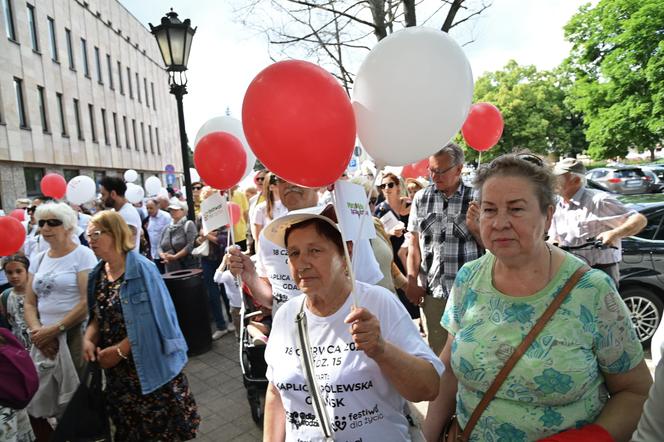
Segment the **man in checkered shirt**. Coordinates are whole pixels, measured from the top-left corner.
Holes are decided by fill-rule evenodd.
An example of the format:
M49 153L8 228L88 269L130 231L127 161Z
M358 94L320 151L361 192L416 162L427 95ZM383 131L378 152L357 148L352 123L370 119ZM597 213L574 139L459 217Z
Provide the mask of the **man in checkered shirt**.
M432 184L416 193L411 208L408 229L412 234L407 261L408 283L406 293L411 302L422 306L429 345L437 355L442 351L447 337L447 331L439 324L457 272L465 263L480 257L483 253L479 236L479 230L476 223L467 224L466 216L472 201L472 188L465 186L460 178L464 162L464 152L457 144L451 143L429 158L429 168Z

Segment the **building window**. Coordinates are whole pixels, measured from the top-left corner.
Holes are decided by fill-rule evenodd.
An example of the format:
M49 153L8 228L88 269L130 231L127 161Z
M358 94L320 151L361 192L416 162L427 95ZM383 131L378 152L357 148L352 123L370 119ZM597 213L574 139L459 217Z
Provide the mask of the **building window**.
M105 144L110 146L110 140L108 131L106 114L106 110L102 108L101 110L102 126Z
M69 182L72 179L80 175L80 170L76 169L63 169L63 175L65 179L65 181Z
M15 30L13 13L12 4L12 0L3 0L4 6L6 34L8 39L16 41L16 34Z
M17 106L17 111L19 118L19 126L22 128L28 128L27 113L26 113L22 79L14 77L14 84L15 94Z
M144 124L142 121L140 124L141 130L141 134L143 149L143 151L147 153L147 147L145 134L145 130Z
M117 118L117 114L113 111L112 116L114 129L114 133L117 147L121 147L120 139L119 134L118 123Z
M154 88L154 84L155 83L151 82L151 88L152 102L152 106L155 111L157 110L156 107L156 102Z
M54 18L48 17L49 41L52 60L58 62L59 60L55 27L55 23Z
M44 89L42 86L37 86L38 91L39 103L39 109L41 121L43 132L47 133L50 132L49 127L48 120L46 99Z
M121 62L117 60L117 64L118 78L120 91L121 95L124 95L124 87L123 83L122 74Z
M161 154L160 146L159 133L158 128L155 127L155 139L157 148L157 152L160 156Z
M98 47L94 47L95 58L96 70L97 79L98 83L103 85L103 80L101 67L101 63L100 52Z
M39 44L35 11L34 5L27 4L28 21L32 48L35 52L39 52Z
M97 135L96 127L96 123L94 113L94 107L92 104L88 104L89 117L91 130L92 141L96 143L98 142Z
M90 77L87 50L87 43L85 39L81 38L81 46L82 60L84 72L84 75L89 78Z
M75 60L72 45L72 41L71 32L69 29L65 28L66 40L69 68L75 71Z
M127 118L126 116L123 116L123 124L125 136L125 140L126 148L131 150L129 133Z
M109 82L109 88L110 90L114 90L114 85L112 71L112 65L111 56L108 54L106 54L107 66Z
M136 93L139 104L141 102L140 81L138 72L135 73L136 85Z
M67 136L67 129L65 116L63 102L63 95L60 93L56 93L56 97L57 101L61 130L61 135L63 136Z
M147 107L149 108L150 106L149 102L148 87L147 79L144 76L144 84L145 102Z
M154 154L154 148L153 141L152 128L149 124L148 126L148 133L149 137L150 149L151 153Z
M138 139L137 130L136 120L134 119L132 119L133 138L134 140L134 147L136 151L139 151Z
M133 99L133 92L132 83L131 72L129 67L126 68L127 72L127 78L129 93L131 99Z
M79 101L78 99L73 99L74 108L75 120L77 131L77 136L79 140L84 140L83 132L82 129L80 112Z
M30 197L35 197L41 194L41 181L45 174L44 168L30 167L24 167L24 174L26 186L27 196Z

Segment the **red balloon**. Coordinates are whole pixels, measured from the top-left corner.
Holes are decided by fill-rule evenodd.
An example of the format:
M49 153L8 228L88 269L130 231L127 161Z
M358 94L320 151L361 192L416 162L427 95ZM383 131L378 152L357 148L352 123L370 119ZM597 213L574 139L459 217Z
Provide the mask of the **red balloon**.
M18 220L19 221L24 221L25 219L25 211L22 209L14 209L9 215L9 216Z
M345 91L329 72L311 63L298 60L276 62L259 73L250 84L244 97L242 113L243 128L250 147L264 166L285 180L306 187L323 187L336 181L346 169L354 149L356 134L355 119L351 103Z
M240 221L241 215L241 210L240 206L236 203L232 202L229 202L228 205L232 224L235 225Z
M504 126L503 118L498 108L489 103L482 102L472 105L467 118L462 128L462 134L467 144L476 151L487 151L500 141Z
M429 162L428 157L418 162L407 165L403 167L401 175L404 179L408 178L412 178L427 177L429 174Z
M201 138L195 148L194 155L194 159L195 167L201 179L208 185L216 189L225 190L229 189L238 183L243 177L246 166L246 153L241 141L232 134L225 132L217 131L208 134Z
M54 173L49 173L44 176L41 181L40 186L42 194L56 199L63 199L66 193L67 184L65 180L61 175Z
M26 235L26 229L18 220L10 216L0 216L0 238L3 238L0 242L0 256L9 256L19 251L23 245Z

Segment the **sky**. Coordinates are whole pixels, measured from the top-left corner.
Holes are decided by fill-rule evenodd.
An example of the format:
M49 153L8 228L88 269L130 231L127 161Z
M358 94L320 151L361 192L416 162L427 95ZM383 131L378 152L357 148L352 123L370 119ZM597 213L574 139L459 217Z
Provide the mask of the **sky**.
M189 139L193 140L198 129L209 119L225 114L227 108L232 116L240 118L244 94L252 79L263 69L271 64L266 38L241 23L234 9L248 0L119 0L148 29L148 23L158 24L162 16L172 7L182 21L187 17L197 29L192 45L187 74L189 79L188 92L184 99L185 119ZM499 70L512 58L522 65L533 64L539 69L549 69L558 65L568 54L570 47L564 40L563 26L586 0L493 0L493 4L476 19L450 34L461 44L471 41L463 47L471 65L475 79L484 72ZM442 20L435 16L425 26L437 26ZM419 17L423 20L429 15L423 12Z

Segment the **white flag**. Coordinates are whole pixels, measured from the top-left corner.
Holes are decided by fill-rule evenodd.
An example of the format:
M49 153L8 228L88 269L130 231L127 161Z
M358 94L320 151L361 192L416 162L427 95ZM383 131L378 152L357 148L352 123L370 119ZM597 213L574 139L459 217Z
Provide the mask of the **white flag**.
M211 231L223 226L230 224L230 219L228 206L225 198L218 192L216 192L201 202L200 209L201 209L202 225L204 234L206 235Z
M376 237L376 233L366 194L363 186L345 181L337 181L335 184L335 194L336 208L339 219L339 224L346 240L372 239Z

